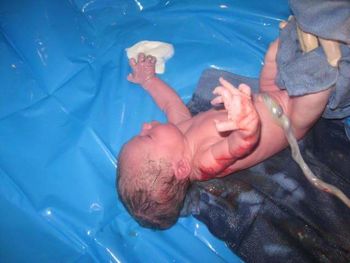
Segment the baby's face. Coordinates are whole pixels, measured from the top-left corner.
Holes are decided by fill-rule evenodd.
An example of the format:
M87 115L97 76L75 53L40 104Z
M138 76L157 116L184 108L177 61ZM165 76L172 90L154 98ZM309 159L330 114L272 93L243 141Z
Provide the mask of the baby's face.
M154 121L152 122L144 124L140 133L136 136L131 139L124 147L123 151L128 157L128 162L132 162L136 164L140 162L139 158L143 158L144 154L148 154L149 158L160 159L165 159L171 162L171 161L175 159L181 155L184 149L184 142L185 138L181 131L174 125L170 123L162 124L158 122Z

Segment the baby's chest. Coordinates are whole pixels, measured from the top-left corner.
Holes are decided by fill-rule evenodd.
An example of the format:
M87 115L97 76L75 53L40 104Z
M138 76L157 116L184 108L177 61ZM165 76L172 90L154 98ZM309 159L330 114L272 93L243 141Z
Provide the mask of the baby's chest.
M192 126L192 128L196 130L200 134L208 134L208 136L216 136L220 137L224 134L220 134L217 130L215 124L216 121L223 121L227 120L227 112L224 110L209 110L209 111L201 113L193 117Z

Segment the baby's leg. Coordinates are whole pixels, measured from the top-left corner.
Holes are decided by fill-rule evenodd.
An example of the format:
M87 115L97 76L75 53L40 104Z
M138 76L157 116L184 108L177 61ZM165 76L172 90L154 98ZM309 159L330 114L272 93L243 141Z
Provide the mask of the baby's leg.
M276 56L278 48L278 44L279 42L280 41L276 40L275 41L271 43L265 56L263 69L262 70L260 76L259 83L260 81L260 91L263 92L269 92L278 91L280 90L275 83L275 81L277 73L277 69Z

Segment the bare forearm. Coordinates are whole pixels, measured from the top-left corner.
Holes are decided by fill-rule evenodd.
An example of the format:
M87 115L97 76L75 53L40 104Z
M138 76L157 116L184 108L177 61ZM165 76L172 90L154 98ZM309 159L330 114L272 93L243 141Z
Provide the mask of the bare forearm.
M153 77L145 82L143 85L144 89L147 90L161 110L164 111L169 121L176 124L177 123L187 119L191 117L191 116L189 111L176 92L171 88L163 81L157 77Z
M242 84L237 88L222 78L218 79L222 85L215 88L213 93L218 96L211 101L212 105L223 103L227 114L227 120L216 120L215 123L217 131L221 133L229 132L228 136L227 136L210 147L206 153L207 160L212 160L213 165L209 165L210 169L205 169L211 172L212 176L215 172L225 176L225 172L221 173L224 170L233 164L237 160L242 158L252 152L258 141L260 136L260 120L252 99L251 90L249 86Z
M143 52L138 55L137 61L133 58L129 60L129 64L133 72L129 74L127 78L131 82L136 84L140 84L145 90L147 90L161 110L165 112L169 122L176 124L182 121L186 120L191 117L190 113L175 91L171 89L168 85L157 77L155 73L155 68L156 58L152 56L147 56L147 58Z

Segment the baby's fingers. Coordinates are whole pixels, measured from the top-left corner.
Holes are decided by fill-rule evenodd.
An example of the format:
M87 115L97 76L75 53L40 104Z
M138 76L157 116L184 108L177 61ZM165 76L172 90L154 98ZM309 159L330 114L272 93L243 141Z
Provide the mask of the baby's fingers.
M144 62L146 57L144 53L139 53L138 56L138 63L143 62Z
M251 95L251 89L248 85L244 84L240 84L238 88L239 90L240 91L244 94L248 96L250 99Z
M236 124L234 122L230 121L221 121L215 120L215 125L218 132L223 132L237 130L238 128Z
M212 105L215 105L220 104L224 102L222 96L218 96L214 98L211 102Z
M232 98L236 96L241 97L245 97L249 99L251 98L251 88L247 85L243 83L240 84L238 88L235 87L223 78L218 79L223 86L222 86L229 94L230 92L231 98Z
M132 69L135 70L137 63L135 59L134 58L130 58L132 59L129 59L129 64Z
M155 64L156 62L156 57L152 56L153 55L149 55L146 57L146 61L151 64Z
M213 94L216 95L223 97L224 99L226 98L230 98L231 96L231 92L224 87L223 86L219 86L217 87L213 90Z
M220 77L219 80L220 83L227 91L235 93L236 90L237 92L237 90L231 83L227 81L222 77Z
M228 90L224 87L223 86L219 86L214 89L213 94L218 95L217 97L213 99L212 104L215 104L224 103L226 109L228 109L229 105L231 104L238 99L239 99L239 96L236 96L234 95Z

